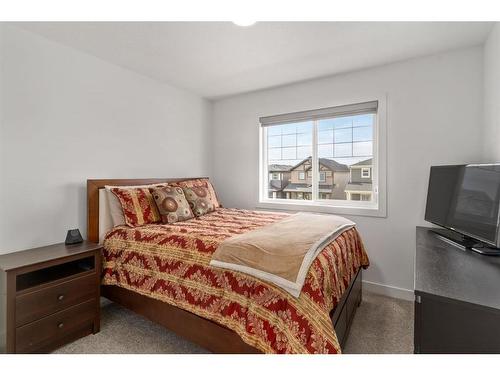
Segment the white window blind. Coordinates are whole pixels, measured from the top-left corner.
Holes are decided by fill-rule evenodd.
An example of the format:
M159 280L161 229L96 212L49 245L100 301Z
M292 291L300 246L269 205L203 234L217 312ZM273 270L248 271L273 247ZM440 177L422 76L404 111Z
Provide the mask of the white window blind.
M342 117L347 115L351 116L353 115L377 113L378 105L378 101L372 101L368 102L360 103L312 110L309 110L284 114L262 117L258 118L262 127L311 120L316 120L328 118Z

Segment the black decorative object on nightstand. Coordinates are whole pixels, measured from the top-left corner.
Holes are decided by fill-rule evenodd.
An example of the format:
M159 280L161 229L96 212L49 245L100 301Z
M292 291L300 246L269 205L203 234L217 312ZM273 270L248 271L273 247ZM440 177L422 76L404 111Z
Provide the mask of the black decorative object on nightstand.
M70 229L72 230L68 230L65 242L66 245L81 243L83 242L83 239L80 233L79 229Z

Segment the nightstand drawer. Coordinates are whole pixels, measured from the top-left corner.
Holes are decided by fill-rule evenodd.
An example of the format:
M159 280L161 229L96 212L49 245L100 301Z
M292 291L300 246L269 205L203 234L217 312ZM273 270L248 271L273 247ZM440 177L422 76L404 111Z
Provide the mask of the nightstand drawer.
M35 291L17 296L16 301L16 326L18 327L80 303L97 297L96 278L95 272L88 275L69 280L65 282Z
M16 353L36 352L43 349L48 345L85 328L87 326L91 329L92 323L96 316L96 310L97 298L77 305L16 329Z

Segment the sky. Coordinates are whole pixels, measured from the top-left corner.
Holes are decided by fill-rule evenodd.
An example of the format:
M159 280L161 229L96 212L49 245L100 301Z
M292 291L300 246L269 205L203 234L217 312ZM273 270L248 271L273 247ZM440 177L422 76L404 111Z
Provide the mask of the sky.
M318 139L318 157L332 159L343 164L350 165L372 157L373 143L373 126L376 115L370 114L324 119L317 121ZM268 164L295 165L312 154L313 121L272 126L267 128L268 156Z

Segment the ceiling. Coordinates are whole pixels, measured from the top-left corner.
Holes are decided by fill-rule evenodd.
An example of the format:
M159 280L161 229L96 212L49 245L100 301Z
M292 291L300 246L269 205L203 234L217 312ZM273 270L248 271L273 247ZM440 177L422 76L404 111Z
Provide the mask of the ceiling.
M190 90L204 97L212 99L370 67L467 46L483 44L493 23L479 22L263 22L247 27L241 27L228 22L60 22L18 23L23 28L157 80Z

